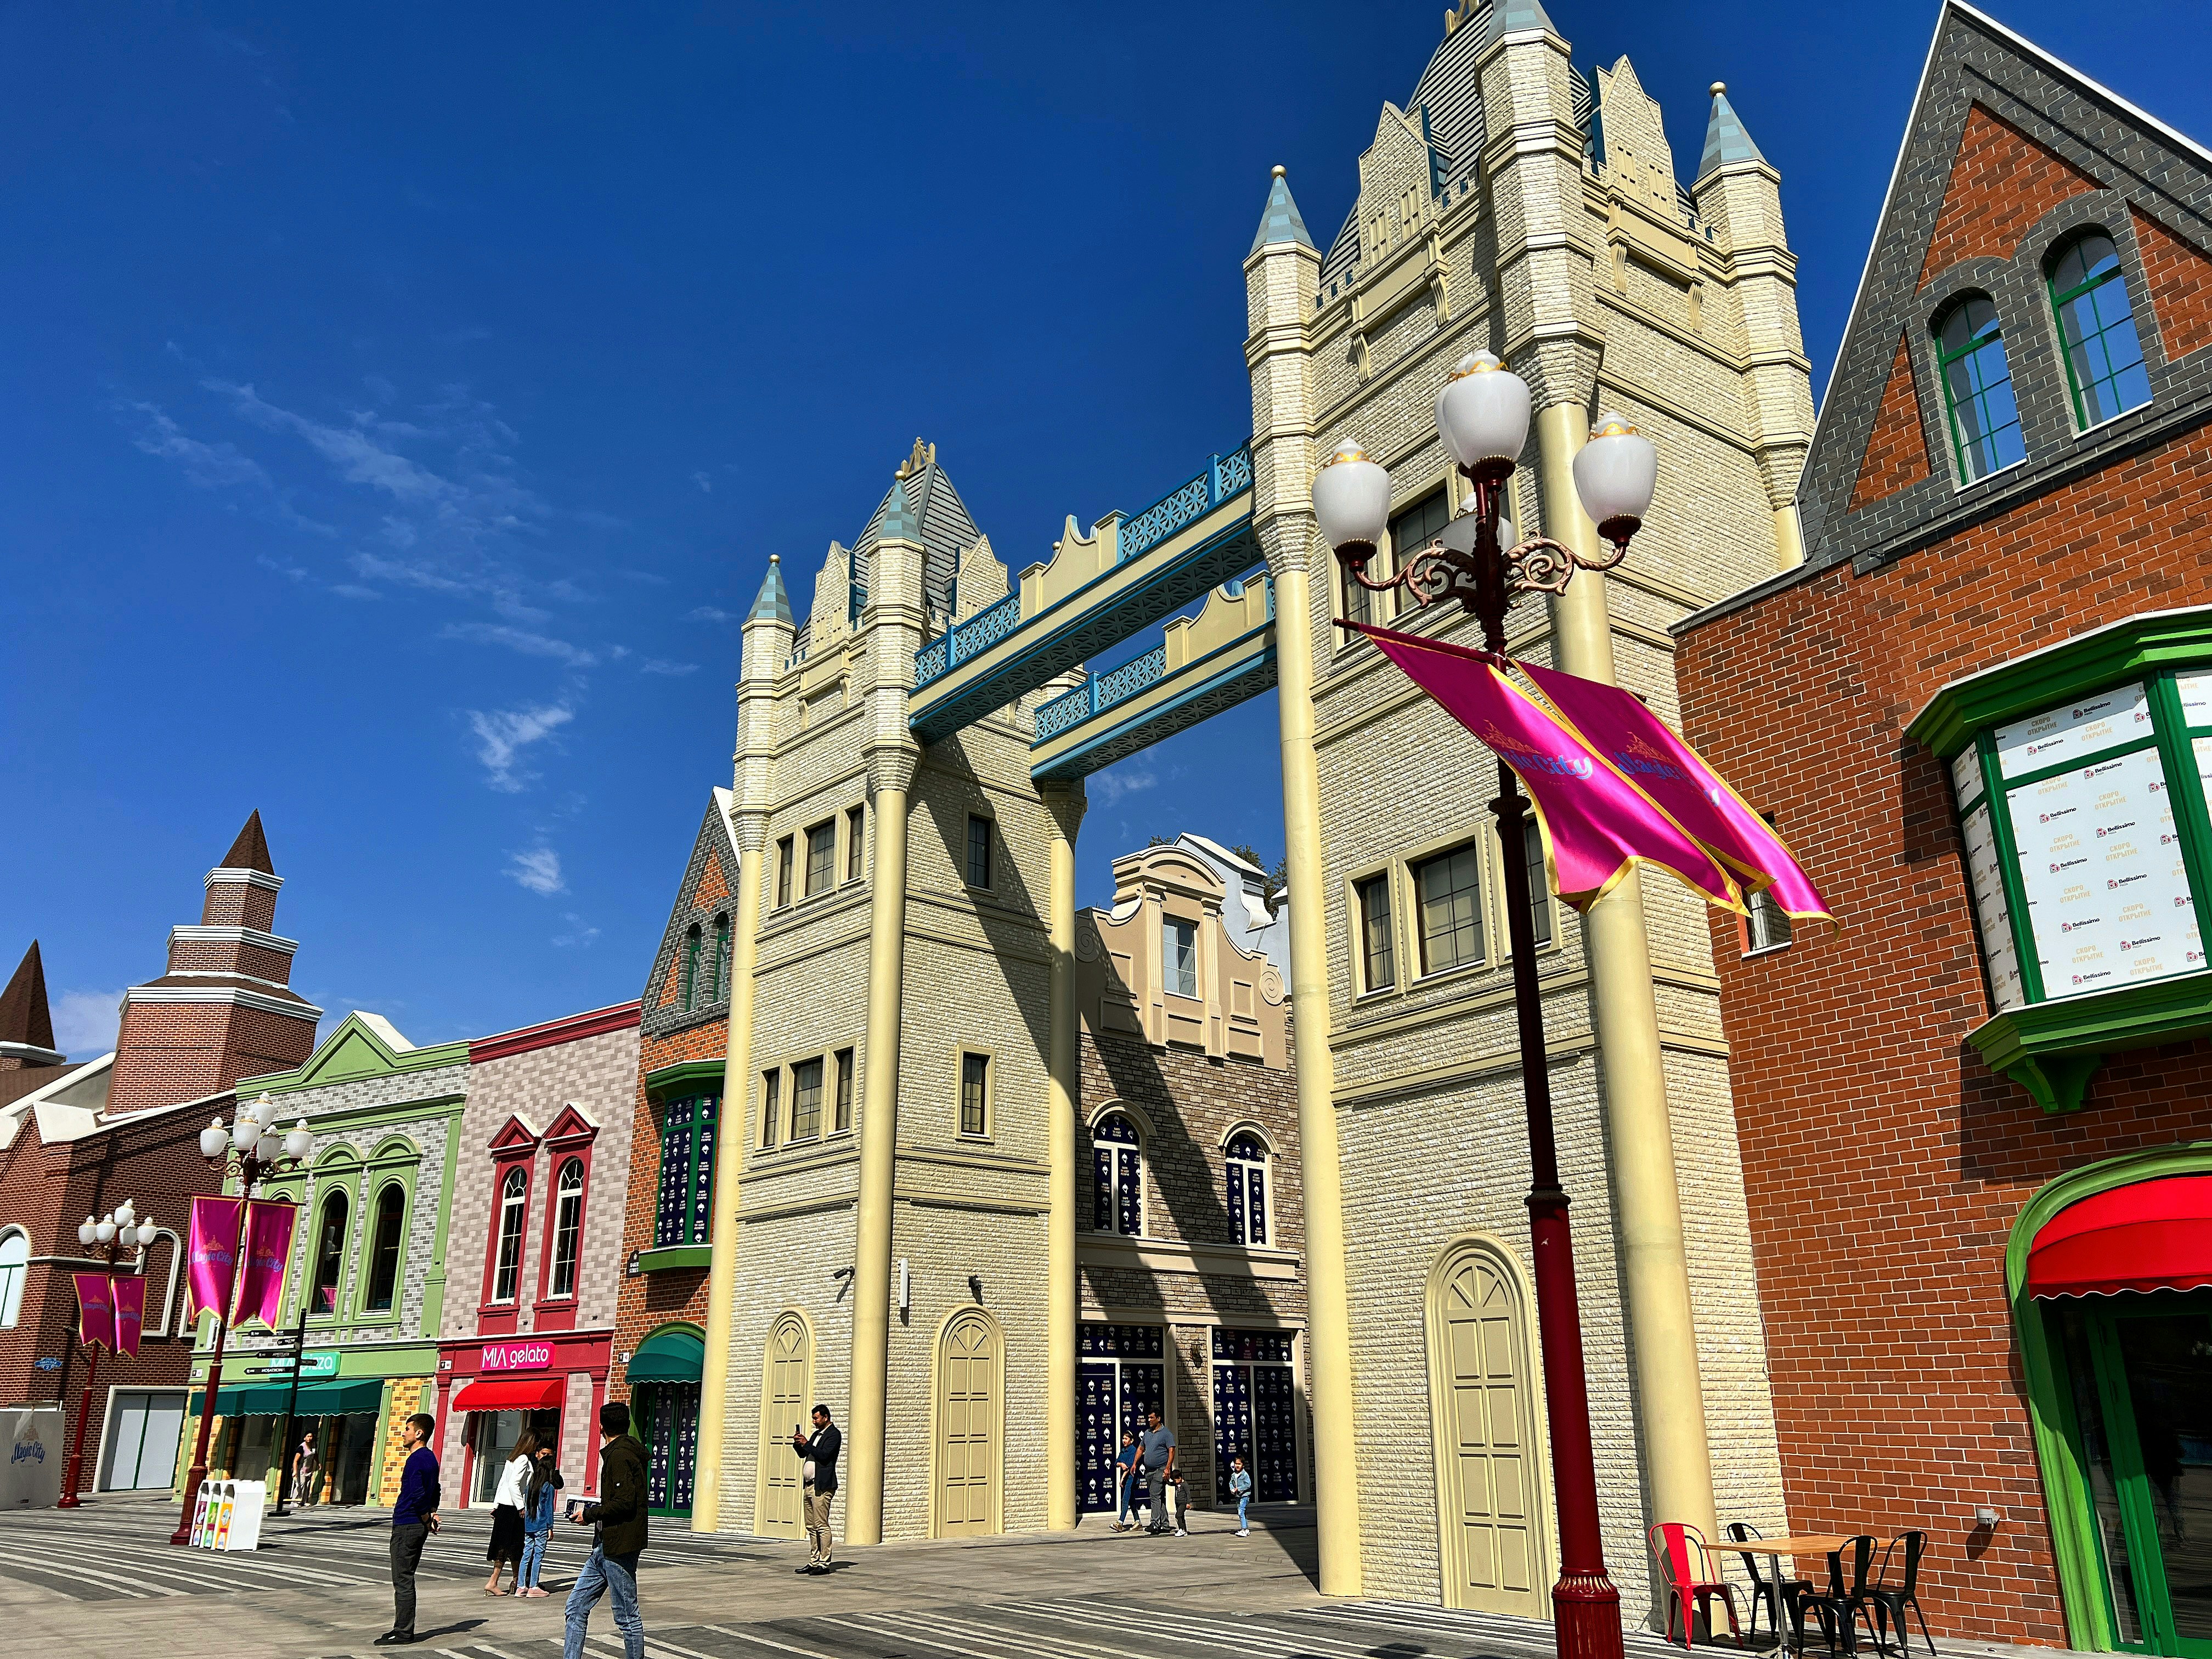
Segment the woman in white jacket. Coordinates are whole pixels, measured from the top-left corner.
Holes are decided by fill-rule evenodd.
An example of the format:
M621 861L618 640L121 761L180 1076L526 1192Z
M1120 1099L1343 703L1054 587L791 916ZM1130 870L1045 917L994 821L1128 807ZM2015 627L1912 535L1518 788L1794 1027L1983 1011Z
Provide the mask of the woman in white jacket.
M524 1547L524 1516L537 1446L534 1433L526 1428L501 1471L495 1496L495 1508L487 1558L492 1564L492 1572L483 1590L486 1595L495 1595L519 1591L519 1566ZM514 1576L510 1591L505 1593L499 1588L502 1565Z

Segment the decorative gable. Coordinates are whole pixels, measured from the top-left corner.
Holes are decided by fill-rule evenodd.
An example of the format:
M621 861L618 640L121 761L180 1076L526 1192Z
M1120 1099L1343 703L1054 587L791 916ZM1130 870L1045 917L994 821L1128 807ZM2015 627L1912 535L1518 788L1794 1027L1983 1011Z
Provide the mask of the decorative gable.
M1893 360L1850 499L1850 508L1856 510L1932 475L1908 343L1900 331Z
M530 1151L535 1148L544 1138L523 1114L512 1114L489 1143L489 1149L495 1156Z
M1964 259L1988 257L2010 259L2021 238L2051 210L2072 196L2102 187L2069 162L1978 102L1972 106L1951 171L1937 223L1923 263L1918 286L1923 289L1936 275Z
M554 1145L592 1139L599 1133L599 1125L570 1102L563 1105L561 1111L546 1130L542 1139L546 1144Z
M722 860L718 852L710 852L693 895L692 902L694 908L704 908L720 903L728 897L729 889L724 876Z
M726 989L710 1002L700 999L685 1006L685 952L690 930L695 924L702 929L703 948L711 953L718 943L714 918L734 912L730 880L738 869L738 854L728 827L729 791L716 789L701 822L653 964L647 978L643 1026L649 1036L714 1017L726 1018ZM702 984L711 988L720 985L722 975L702 960Z

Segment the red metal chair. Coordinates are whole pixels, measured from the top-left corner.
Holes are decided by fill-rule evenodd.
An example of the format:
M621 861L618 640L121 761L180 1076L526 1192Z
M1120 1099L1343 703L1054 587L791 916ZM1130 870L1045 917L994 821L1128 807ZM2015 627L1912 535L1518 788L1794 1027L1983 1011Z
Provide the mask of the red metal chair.
M1732 1634L1740 1648L1744 1644L1732 1587L1717 1575L1705 1540L1696 1528L1683 1523L1661 1522L1648 1528L1647 1543L1667 1589L1666 1638L1671 1642L1676 1607L1680 1607L1686 1650L1692 1644L1692 1605L1711 1622L1710 1601L1717 1595L1727 1607Z

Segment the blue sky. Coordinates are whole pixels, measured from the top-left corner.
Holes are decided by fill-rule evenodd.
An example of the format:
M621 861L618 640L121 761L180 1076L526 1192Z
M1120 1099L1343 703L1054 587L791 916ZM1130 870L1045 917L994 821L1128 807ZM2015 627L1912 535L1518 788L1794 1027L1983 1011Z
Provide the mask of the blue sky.
M737 626L773 550L808 584L830 538L852 540L916 434L928 437L994 544L1016 568L1045 554L1064 516L1142 506L1249 429L1240 264L1278 161L1322 239L1341 220L1382 99L1403 100L1440 33L1441 0L1346 6L15 6L0 15L0 374L15 391L0 409L0 851L10 872L0 972L40 936L64 1042L82 1054L109 1039L119 988L159 973L166 928L197 918L200 876L258 806L285 886L277 927L301 941L294 983L329 1011L378 1010L420 1042L484 1033L637 995L710 787L728 781ZM1552 12L1583 67L1626 53L1668 111L1678 161L1693 167L1714 78L1782 173L1816 390L1825 380L1936 17L1929 3L1609 8L1559 0ZM1271 697L1095 779L1080 859L1084 899L1107 897L1112 855L1185 828L1280 851ZM2001 5L2000 18L2185 131L2212 136L2197 56L2202 4Z

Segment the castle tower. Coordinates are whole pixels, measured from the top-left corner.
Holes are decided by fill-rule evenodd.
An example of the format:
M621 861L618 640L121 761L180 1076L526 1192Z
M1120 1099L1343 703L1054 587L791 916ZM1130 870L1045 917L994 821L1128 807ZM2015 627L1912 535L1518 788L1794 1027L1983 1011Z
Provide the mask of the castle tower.
M278 1072L302 1064L312 1054L320 1011L292 991L287 983L297 941L271 933L282 878L276 876L258 810L251 815L220 864L207 872L201 921L171 928L167 969L161 977L126 990L108 1108L114 1115L198 1098L225 1089L241 1077Z

